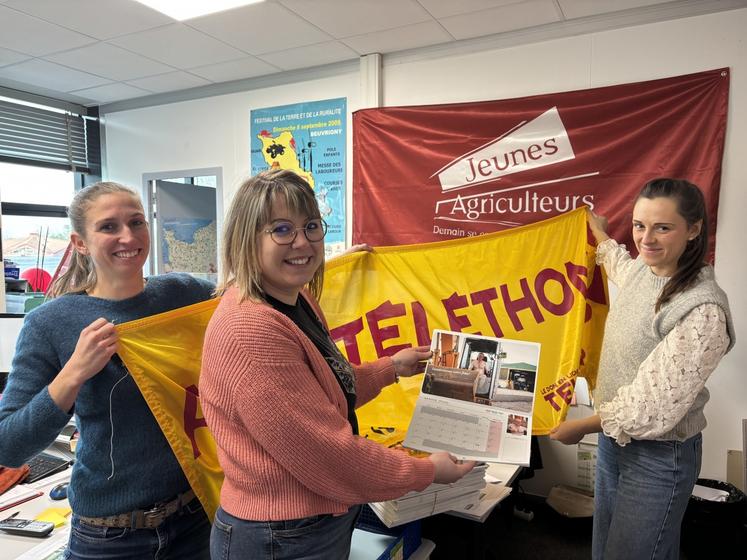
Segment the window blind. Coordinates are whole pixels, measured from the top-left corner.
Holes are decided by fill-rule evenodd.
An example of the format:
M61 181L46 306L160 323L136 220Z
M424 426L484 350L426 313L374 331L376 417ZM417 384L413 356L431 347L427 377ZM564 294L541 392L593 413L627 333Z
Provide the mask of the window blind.
M40 165L88 173L100 162L100 150L98 142L98 119L79 115L66 111L57 111L40 107L0 100L0 159L10 162Z

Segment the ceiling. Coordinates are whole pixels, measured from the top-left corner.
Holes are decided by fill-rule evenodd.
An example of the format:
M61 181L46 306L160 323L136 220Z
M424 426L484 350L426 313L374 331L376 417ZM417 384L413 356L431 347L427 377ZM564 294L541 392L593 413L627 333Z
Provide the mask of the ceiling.
M279 0L271 0L179 23L133 0L0 0L0 86L86 105L102 105L163 94L248 79L358 59L362 55L373 53L389 54L438 45L467 43L485 37L514 37L531 30L549 32L548 36L571 35L585 30L602 29L678 18L747 6L747 0Z

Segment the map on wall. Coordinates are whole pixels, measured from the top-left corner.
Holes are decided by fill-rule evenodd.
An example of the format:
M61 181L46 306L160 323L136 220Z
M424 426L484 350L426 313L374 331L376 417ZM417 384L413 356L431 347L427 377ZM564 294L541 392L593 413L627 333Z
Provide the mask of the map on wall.
M325 252L328 257L343 252L345 244L345 185L346 167L345 158L346 136L346 98L333 99L252 110L250 117L251 175L272 168L290 169L306 179L315 192L322 217L328 224L328 231L325 240Z
M163 222L163 234L162 253L165 272L174 271L181 271L207 273L216 273L217 253L217 232L215 219L173 219Z
M216 188L158 180L156 184L157 230L158 248L157 273L176 272L184 272L215 282L217 278L217 264L218 260L217 247L216 198Z

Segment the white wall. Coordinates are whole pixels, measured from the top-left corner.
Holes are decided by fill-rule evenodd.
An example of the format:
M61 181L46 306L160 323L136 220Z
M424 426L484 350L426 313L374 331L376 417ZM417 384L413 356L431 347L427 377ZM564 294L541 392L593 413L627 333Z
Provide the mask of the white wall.
M248 176L250 165L249 110L308 101L346 97L348 104L357 108L359 93L358 73L347 74L295 84L262 89L134 110L104 114L106 143L105 164L106 179L121 182L136 188L141 187L143 174L221 166L223 171L224 205L226 209L238 185ZM351 153L351 134L348 133L347 154ZM348 130L352 131L352 124L348 121Z
M737 333L745 337L747 304L742 288L747 269L741 245L747 237L747 221L743 216L747 203L747 159L742 155L747 144L747 45L744 32L747 27L747 9L727 12L507 48L468 53L443 49L386 58L382 74L384 105L406 105L500 99L654 79L723 67L731 67L730 105L719 214L716 273L731 302ZM139 186L142 173L202 167L223 166L226 204L249 167L249 109L337 97L347 96L349 112L360 108L358 74L347 75L169 105L106 114L106 158L108 178ZM741 449L741 418L747 418L747 385L744 381L745 345L740 344L726 357L708 384L712 397L705 411L710 423L704 434L703 477L726 480L726 449ZM555 482L575 483L575 448L567 448L541 438L545 467L525 488L544 495Z

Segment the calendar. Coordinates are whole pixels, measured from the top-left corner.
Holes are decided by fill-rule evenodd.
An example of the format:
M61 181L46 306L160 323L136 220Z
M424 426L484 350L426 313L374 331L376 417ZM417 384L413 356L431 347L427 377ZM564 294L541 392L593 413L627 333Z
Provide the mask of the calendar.
M540 347L538 343L487 337L450 331L436 330L433 334L431 349L433 354L426 366L421 392L404 443L406 447L429 452L446 451L462 459L529 465L532 417L537 381Z

